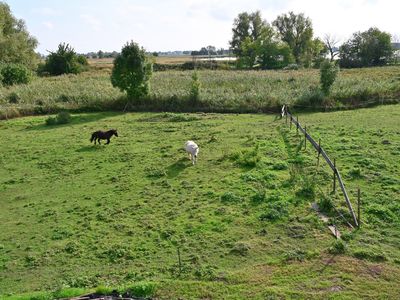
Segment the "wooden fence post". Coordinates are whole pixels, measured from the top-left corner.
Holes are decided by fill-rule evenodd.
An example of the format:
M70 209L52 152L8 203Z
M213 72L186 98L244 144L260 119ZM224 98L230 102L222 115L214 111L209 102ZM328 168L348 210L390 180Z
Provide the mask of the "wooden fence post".
M357 195L357 199L358 199L357 203L358 207L358 214L357 212L358 219L357 217L358 224L358 228L360 228L361 224L360 216L361 206L360 192L360 188L358 188Z
M296 134L298 135L299 128L298 115L296 118L296 124L297 122L296 127L297 127Z
M334 158L334 163L333 178L333 193L337 192L336 191L336 158Z
M285 105L285 114L286 118L285 116L286 124L287 126L288 116L287 109Z
M318 146L318 150L317 163L317 167L319 167L319 163L321 151L321 141L319 138Z
M306 144L307 138L307 128L305 124L304 128L304 132L305 130L304 135L304 149L306 149L306 146L307 142Z
M290 131L292 127L292 115L290 115Z

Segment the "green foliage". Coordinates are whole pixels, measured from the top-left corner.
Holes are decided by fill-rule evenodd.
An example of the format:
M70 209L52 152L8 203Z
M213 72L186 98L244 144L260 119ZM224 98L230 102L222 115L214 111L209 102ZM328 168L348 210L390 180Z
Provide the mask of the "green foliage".
M381 31L377 28L371 28L366 31L354 33L352 37L339 48L340 54L340 66L346 68L373 66L381 66L387 64L393 56L394 52L391 43L391 34Z
M12 92L14 93L9 94L7 97L8 102L12 104L18 104L21 99L21 98L18 93Z
M355 258L367 260L375 262L383 262L387 260L387 258L385 254L381 252L370 250L361 249L357 249L352 252Z
M331 86L332 86L336 79L338 72L338 68L335 64L328 61L324 61L321 65L320 70L320 82L322 91L327 95L330 93Z
M343 240L338 239L334 241L329 249L328 248L329 253L337 255L340 254L344 254L346 251L346 245Z
M239 202L241 201L241 197L237 196L235 193L231 192L225 192L225 193L221 195L221 201L227 203Z
M66 124L71 122L72 118L69 112L64 111L57 113L57 116L53 117L48 117L45 122L47 126Z
M323 195L322 195L318 202L319 209L323 212L328 214L331 213L334 206L333 205L332 199L330 197Z
M46 58L45 65L39 68L42 73L47 73L51 75L74 74L78 74L84 70L83 66L88 62L81 57L82 56L78 56L74 49L68 44L60 43L56 52L51 52Z
M30 81L32 77L31 71L25 66L21 64L7 63L9 64L0 64L0 77L1 81L5 86L9 86L17 84L28 84Z
M262 221L273 221L271 222L277 221L284 218L288 216L289 214L287 207L288 207L288 203L283 201L278 201L276 202L268 203L265 208L265 211L258 218Z
M240 151L235 152L230 156L231 158L238 166L246 168L253 168L257 166L257 164L260 160L259 149L258 145L252 149L248 149Z
M298 100L297 103L298 104L307 108L310 107L319 107L324 103L325 97L325 96L321 89L313 87L311 87L311 88L303 93Z
M276 38L276 34L272 27L264 20L262 19L260 11L250 14L246 12L239 14L234 23L233 34L231 45L235 54L238 58L238 68L250 68L273 69L280 68L285 66L293 61L291 52L286 43L282 43Z
M137 297L149 297L153 296L156 290L156 284L151 282L140 282L129 286L129 287L123 289L125 293L127 293L130 295Z
M211 112L233 112L237 113L258 112L267 112L283 103L291 105L296 104L301 106L332 109L353 107L355 105L364 106L368 103L384 104L398 102L398 95L400 88L397 78L400 69L399 65L390 67L354 69L341 69L341 75L332 86L330 96L326 98L319 87L319 74L313 70L302 69L295 72L281 71L221 71L197 70L201 81L201 105L194 106L188 99L188 92L191 82L191 72L177 71L156 72L151 80L152 89L145 103L141 103L137 106L132 106L131 110L167 111L172 112L196 112L200 111ZM61 109L74 109L84 111L95 111L122 110L126 104L126 96L111 85L108 73L95 71L66 76L36 78L27 85L16 85L9 87L0 87L0 92L3 100L7 100L10 94L14 93L19 94L18 107L4 107L0 112L0 118L9 118L13 116L52 113Z
M149 90L150 88L149 83L152 73L152 64L147 57L144 49L140 48L138 44L131 41L132 42L126 44L122 49L121 53L114 59L114 65L111 76L111 82L113 86L118 88L122 91L126 91L130 100L138 100L149 94Z
M34 50L37 46L38 42L33 36L31 36L27 30L24 20L15 18L12 14L10 8L6 2L0 2L0 63L14 63L23 65L32 70L35 69L38 62L38 57Z
M190 89L190 101L191 99L192 103L196 103L199 101L200 97L200 92L201 84L199 80L198 73L195 71L192 76L192 79Z
M287 13L289 14L283 14L276 19L272 24L276 27L281 37L282 41L286 42L289 46L297 64L301 64L305 61L307 52L311 51L313 32L312 23L310 19L304 16L304 14L299 14L297 15L292 12Z

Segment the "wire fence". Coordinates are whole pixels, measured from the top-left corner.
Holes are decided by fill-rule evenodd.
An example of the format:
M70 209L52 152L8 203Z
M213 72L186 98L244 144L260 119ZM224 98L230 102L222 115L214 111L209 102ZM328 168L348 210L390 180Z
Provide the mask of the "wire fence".
M293 123L296 127L297 132L301 131L304 136L304 147L307 147L307 139L318 153L318 165L320 156L321 154L333 172L333 191L336 192L336 180L337 180L342 192L348 208L353 220L355 226L359 228L359 217L360 213L358 213L358 219L355 213L350 200L344 184L340 173L336 166L336 161L334 158L333 162L328 156L324 149L321 146L320 140L316 142L307 131L306 125L302 126L298 120L298 117L295 118L289 111L286 105L282 107L282 118L285 114L286 118L286 123L290 122L290 128ZM358 190L358 212L359 210L360 196L360 192Z

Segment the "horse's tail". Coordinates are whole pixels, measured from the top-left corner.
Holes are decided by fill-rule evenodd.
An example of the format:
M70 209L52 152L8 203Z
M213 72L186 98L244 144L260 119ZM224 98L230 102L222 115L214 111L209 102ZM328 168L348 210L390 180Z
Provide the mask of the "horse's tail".
M94 132L91 137L90 142L94 142L92 141L95 139L96 135Z

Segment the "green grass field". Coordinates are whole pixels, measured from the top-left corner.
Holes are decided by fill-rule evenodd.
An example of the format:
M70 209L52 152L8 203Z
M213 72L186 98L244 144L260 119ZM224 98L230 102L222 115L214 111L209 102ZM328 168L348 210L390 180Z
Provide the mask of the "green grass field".
M111 287L135 284L155 284L155 290L152 295L160 299L281 299L289 298L346 299L397 299L400 294L400 181L398 171L400 166L399 105L389 105L375 108L331 113L299 114L299 120L316 139L321 138L323 146L331 158L335 157L353 203L357 186L362 190L362 229L351 231L329 205L334 205L350 222L341 193L331 194L331 172L324 163L316 170L316 155L309 144L305 152L302 148L302 137L274 116L257 114L229 115L220 114L106 113L75 114L70 125L44 126L46 117L26 117L0 122L1 147L0 152L0 299L48 299L52 296L33 292L75 288L75 294L101 286ZM343 235L343 243L337 243L309 205L314 201L325 205L327 213L338 225ZM120 135L108 145L90 145L89 138L92 131L115 127ZM199 163L193 167L181 147L188 138L197 141L200 146ZM52 82L57 85L70 77L59 77ZM180 268L178 262L178 248L182 259Z
M400 95L400 66L391 66L388 67L342 70L333 86L331 95L325 99L318 90L319 82L319 71L311 69L294 71L222 71L208 70L198 71L201 85L200 92L200 101L194 104L189 99L192 71L175 71L155 72L151 80L151 92L148 99L133 109L146 111L219 112L255 112L268 111L282 104L299 105L306 109L316 106L319 111L325 106L336 109L365 105L387 103L397 103ZM0 86L0 120L20 115L27 115L57 112L62 109L68 109L74 111L96 111L123 110L126 102L124 94L117 89L113 88L110 81L110 73L104 70L87 72L77 75L67 75L55 77L37 78L27 85L19 85L8 88Z

